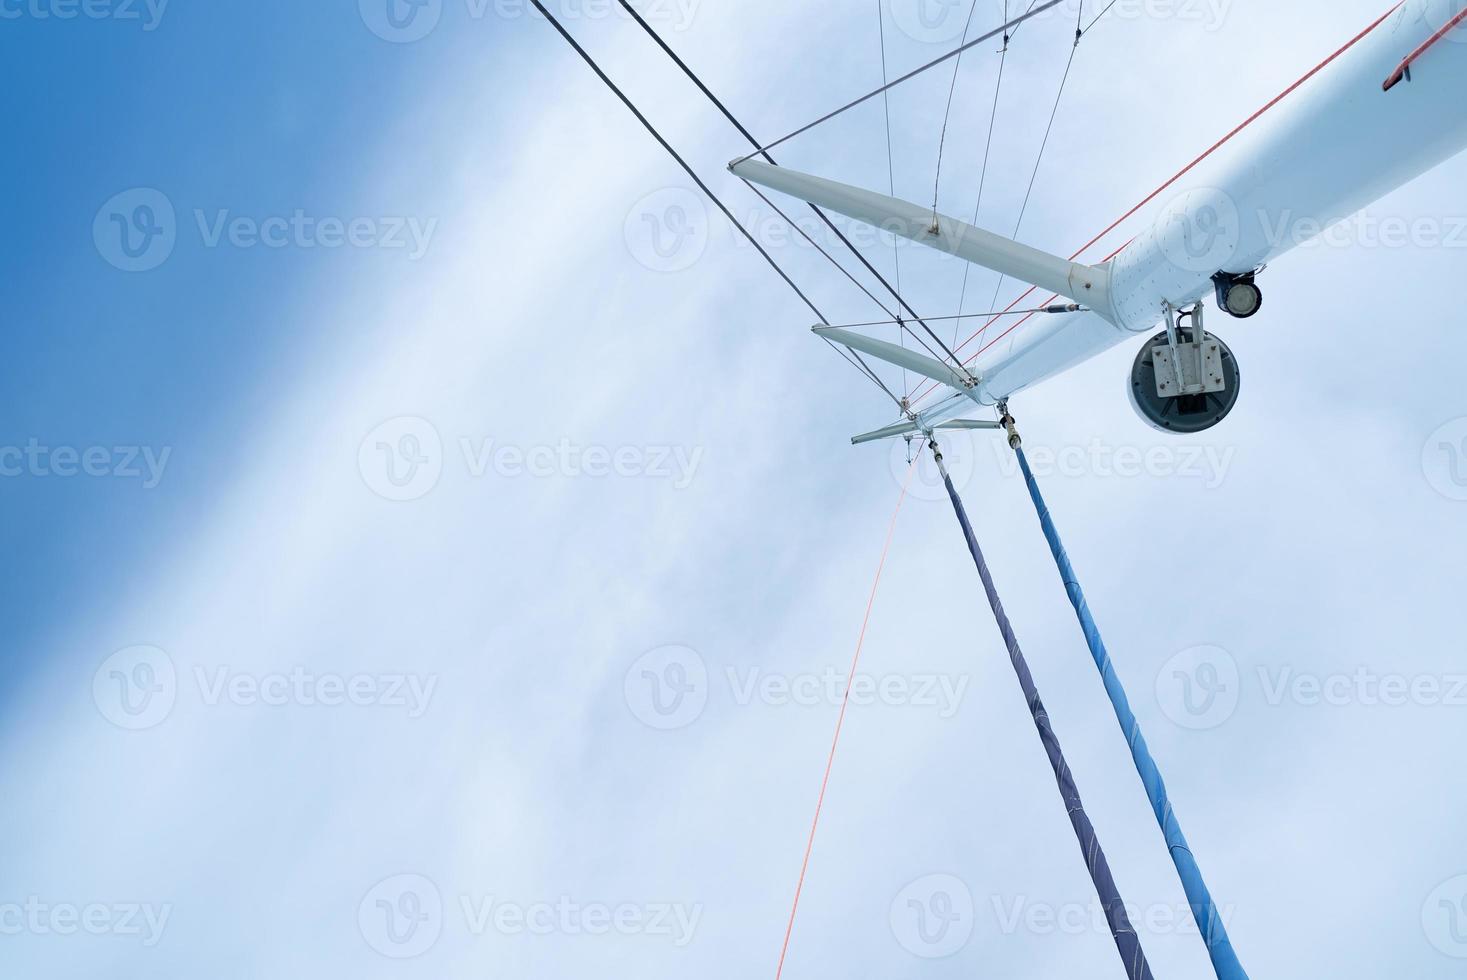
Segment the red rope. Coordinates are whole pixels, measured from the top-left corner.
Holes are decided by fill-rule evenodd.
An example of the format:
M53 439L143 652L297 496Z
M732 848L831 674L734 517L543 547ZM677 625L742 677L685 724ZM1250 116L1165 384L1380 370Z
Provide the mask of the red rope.
M1404 4L1403 0L1252 115L1074 253L1069 260L1074 261L1131 217L1145 207L1268 112L1375 31ZM969 366L985 351L1009 335L1035 315L1029 314L1012 325L999 336L983 347L964 363ZM974 340L980 338L999 316L995 315L978 331L956 349L960 351ZM933 382L914 396L914 404L931 393L939 385ZM1036 291L1036 287L1031 287L1002 312L1011 311L1023 300ZM1120 252L1118 248L1109 258Z
M776 980L780 980L783 972L802 893L805 882L823 807L849 703L850 690L856 676L875 599L894 534L897 519L904 503L912 477L920 460L920 454L910 466L889 525L868 601L849 673L830 751L821 784L816 808L777 968Z

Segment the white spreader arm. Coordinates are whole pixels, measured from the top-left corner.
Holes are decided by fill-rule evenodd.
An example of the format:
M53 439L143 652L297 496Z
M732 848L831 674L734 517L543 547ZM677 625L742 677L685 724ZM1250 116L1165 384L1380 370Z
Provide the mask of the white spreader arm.
M907 435L912 435L925 430L917 423L909 420L874 431L853 437L851 441L853 445L860 445ZM933 430L998 430L1004 428L1000 422L968 419L956 419L929 426Z
M929 209L885 195L754 160L747 160L730 165L730 172L739 177L956 256L983 267L1082 304L1110 319L1109 297L1110 267L1097 267L1069 261L975 227L955 218L938 214Z
M815 326L812 332L835 343L872 356L948 386L981 404L976 390L978 379L956 370L950 365L931 357L894 344L837 327Z

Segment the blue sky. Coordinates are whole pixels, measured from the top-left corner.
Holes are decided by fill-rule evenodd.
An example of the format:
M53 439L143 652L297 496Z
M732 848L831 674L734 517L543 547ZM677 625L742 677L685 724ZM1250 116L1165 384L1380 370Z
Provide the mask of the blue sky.
M836 709L828 679L848 664L904 466L899 447L850 448L848 435L889 421L883 397L805 332L811 315L688 189L689 183L524 5L443 1L422 39L392 39L371 3L97 6L113 16L58 19L56 0L0 20L10 120L1 449L47 451L46 462L2 478L7 682L0 705L0 942L19 976L430 976L772 976ZM1245 370L1240 408L1219 430L1178 443L1141 426L1125 402L1126 346L1028 393L1015 405L1061 528L1246 966L1257 975L1456 977L1467 952L1467 857L1456 772L1465 717L1459 596L1467 406L1454 373L1467 345L1444 293L1467 259L1457 159L1269 269L1263 315L1218 326ZM890 686L849 716L785 976L1119 976L1067 824L947 506L924 469L902 512L865 646L865 674ZM1084 41L1020 237L1065 254L1382 11L1378 2L1127 6ZM954 440L949 454L1123 890L1153 920L1143 935L1158 978L1208 976L1200 943L1180 926L1182 897L1006 450L980 438ZM643 6L756 133L777 136L880 81L874 8L707 0ZM866 320L874 309L721 171L744 147L621 15L568 3L568 22L835 319ZM1008 67L981 223L1011 229L1067 53L1074 7L1021 31ZM948 211L972 209L997 56L986 48L960 75L939 197ZM887 184L882 118L874 105L788 146L781 162L873 187ZM899 195L930 198L948 75L893 95L894 181ZM903 286L923 312L953 312L963 274L956 261L901 248ZM135 273L102 231L159 217L159 195L174 212L171 253ZM947 20L926 35L903 2L886 8L892 71L922 63L952 41ZM900 910L940 890L974 909L938 959ZM652 700L647 675L690 682L692 701ZM67 909L91 910L101 935L61 935ZM421 930L388 930L383 908L406 917L416 896ZM975 276L969 308L986 305L994 280ZM868 252L890 270L889 241Z

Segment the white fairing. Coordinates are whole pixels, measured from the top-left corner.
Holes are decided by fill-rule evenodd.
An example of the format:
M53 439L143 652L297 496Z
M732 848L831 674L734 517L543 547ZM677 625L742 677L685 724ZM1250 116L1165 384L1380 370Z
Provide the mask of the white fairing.
M1357 43L1285 97L1167 191L1156 204L1156 220L1104 267L1076 266L1098 271L1107 288L1083 302L1096 312L1036 316L988 349L973 365L981 384L971 395L990 404L1055 375L1127 339L1157 328L1165 302L1179 308L1211 295L1215 273L1250 273L1467 148L1467 24L1432 46L1413 66L1413 79L1385 92L1382 85L1404 59L1444 28L1461 9L1463 0L1406 0ZM961 256L993 269L1012 252L995 246L992 235L959 231L954 240L982 243L977 254ZM851 201L831 200L830 208L876 224L892 200L863 192L857 207L842 208ZM1052 288L1060 259L1049 259L1043 276L1018 277L1071 299L1074 291ZM748 179L776 186L762 164ZM997 321L988 328L990 336L1001 337L1013 321ZM781 181L792 192L811 190L808 183Z
M1286 97L1165 193L1154 222L1111 261L1111 308L1105 318L1090 314L1032 320L978 359L985 400L998 400L1046 379L1130 337L1156 330L1165 301L1178 308L1211 296L1216 272L1248 273L1268 263L1460 152L1467 144L1467 27L1459 28L1428 51L1413 69L1413 81L1384 92L1383 83L1405 57L1443 28L1461 8L1461 0L1407 0L1365 38Z
M1106 319L1094 312L1039 316L1024 323L982 355L973 367L982 377L980 398L987 404L995 404L1012 394L1077 365L1129 336ZM1000 337L1014 322L999 320L988 328L989 337Z
M1114 320L1131 331L1150 331L1158 321L1157 311L1164 300L1180 306L1208 295L1215 272L1248 273L1271 261L1441 163L1467 146L1467 29L1460 29L1429 50L1413 73L1414 81L1383 92L1383 82L1406 56L1441 29L1461 8L1460 0L1409 0L1368 36L1277 105L1182 181L1154 224L1118 255L1113 263Z

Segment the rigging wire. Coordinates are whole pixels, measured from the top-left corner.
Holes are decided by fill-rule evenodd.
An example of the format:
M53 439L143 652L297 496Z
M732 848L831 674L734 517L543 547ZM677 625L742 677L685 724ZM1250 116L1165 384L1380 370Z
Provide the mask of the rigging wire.
M1011 32L1020 24L1060 4L1064 0L1049 0L1041 5L1032 8L1022 16L1013 20L906 74L876 90L865 95L829 113L774 142L758 147L755 152L734 161L735 165L746 161L763 151L773 149L890 90L960 55L966 51L1006 32Z
M1059 88L1019 214L1011 239L1017 240L1030 203L1037 180L1053 131L1058 112L1062 102L1073 67L1083 31L1077 21L1076 33ZM989 308L996 307L1006 278L1000 274ZM992 324L990 320L978 334L980 343L984 332ZM1080 5L1080 17L1083 18L1083 0Z
M1018 310L992 311L988 313L968 313L928 318L934 322L940 322L991 316L995 317L1008 316L1089 312L1090 310L1077 304L1060 305ZM894 320L871 321L846 324L830 325L839 329L847 329L877 326L890 326L900 321Z
M894 176L894 168L889 91L883 91L883 100L889 187L890 196L895 197ZM876 0L881 54L882 80L884 86L888 80L888 69L886 56L884 0ZM900 242L894 234L892 246L897 288L901 290L901 281ZM903 366L902 371L904 398L910 396L911 392L907 369ZM898 323L898 338L901 345L905 349L905 325Z
M996 116L1000 103L1007 56L1011 43L1024 24L1021 20L1012 32L1005 33L1003 37L1003 46L1000 51L1000 62L991 110L977 197L971 224L977 226L979 221L987 174L991 157L993 138L996 128ZM964 263L963 277L960 289L959 310L963 310L973 267L971 263ZM954 328L953 345L957 346L962 326L960 317ZM1010 7L1009 0L1004 0L1003 21L1007 23L1010 17ZM950 90L946 114L950 114L954 94ZM1000 278L999 287L989 308L996 305L999 290L1001 290L1002 278ZM939 181L942 162L942 149L940 144L938 162ZM937 203L935 190L934 203L934 224L937 219ZM1030 0L1026 13L1033 11L1036 0ZM945 116L943 129L945 143L945 135L949 120ZM1078 17L1083 19L1083 0L1081 0ZM955 90L957 78L957 71L955 67L953 84ZM995 314L974 314L974 316L991 316ZM1077 44L1079 35L1083 32L1077 32ZM1031 193L1033 184L1031 179ZM1114 6L1115 0L1110 5ZM1020 221L1022 222L1022 211Z
M1105 15L1111 9L1115 6L1118 0L1110 0L1106 7L1094 18L1088 26L1084 28L1081 35L1088 34Z
M900 323L896 312L892 310L852 273L833 256L792 218L769 198L759 187L744 179L744 185L758 197L848 279L891 318L890 323Z
M978 226L990 159L998 109L1000 101L1008 51L1014 35L1005 33L1002 49L988 128L977 196L971 225ZM958 309L962 312L966 299L966 295L973 264L965 262ZM953 345L957 345L958 337L962 327L962 320L960 317L954 327ZM1009 0L1004 0L1004 20L1007 21L1009 16Z
M619 0L620 5L749 143L756 148L753 154L741 159L746 160L758 155L773 166L779 165L766 148L761 148L758 140L711 90L698 75L636 10L627 0ZM961 373L962 369L959 356L944 343L926 323L924 319L864 254L832 220L824 210L813 204L808 204L811 210L831 231L836 237L895 299L901 309L905 310L942 349L944 355L932 354L939 359L950 359ZM931 348L905 323L908 332L931 352ZM896 315L873 296L873 301L890 315ZM824 249L820 249L827 259L846 272ZM869 295L870 291L860 287Z
M734 226L750 243L823 324L829 322L823 313L775 260L769 252L741 222L623 91L605 72L595 60L545 7L540 0L530 0L533 4L606 86L616 96ZM904 411L905 404L893 394L856 351L841 351L834 343L830 345L854 364L859 365L858 369L879 386Z
M787 214L770 200L756 185L744 179L743 183L778 215L806 241L822 254L893 319L882 321L878 321L866 325L897 325L906 328L906 322L896 313L888 308L863 284L832 256ZM934 359L943 360L943 355L938 353L919 336L912 332L912 335ZM832 326L827 321L823 325Z
M932 223L934 227L938 224L941 173L946 140L951 114L952 106L962 63L962 55L959 55L955 63L945 110L938 148L936 172L934 180L933 207ZM962 36L962 42L966 42L970 31L978 0L973 0ZM1005 0L1005 13L1004 20L1007 21L1007 0Z

